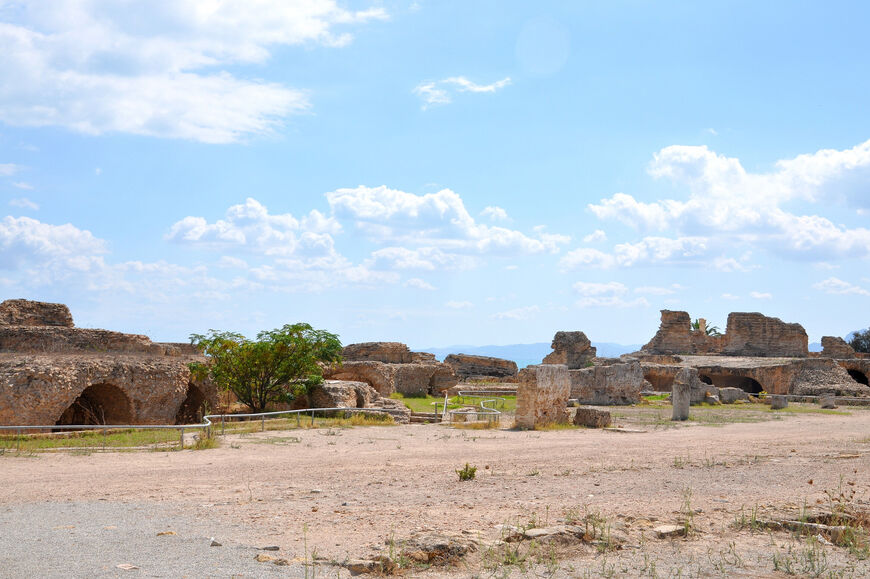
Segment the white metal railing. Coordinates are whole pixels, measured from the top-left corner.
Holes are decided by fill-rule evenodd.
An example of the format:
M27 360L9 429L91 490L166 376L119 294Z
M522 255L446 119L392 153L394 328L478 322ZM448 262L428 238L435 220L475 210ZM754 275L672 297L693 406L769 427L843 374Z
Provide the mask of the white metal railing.
M233 414L211 414L203 416L203 422L198 424L168 425L139 425L125 424L97 425L0 425L0 431L17 431L20 451L20 440L23 435L23 431L44 430L82 431L87 430L180 430L179 440L180 448L184 448L184 430L206 430L208 438L212 433L212 427L218 426L214 423L220 420L221 434L225 434L226 419L247 418L261 418L261 431L265 431L266 416L291 415L295 414L297 419L297 426L301 426L301 417L310 413L312 426L315 422L315 413L336 411L370 413L392 415L391 410L374 408L333 407L335 408L313 408L257 413Z

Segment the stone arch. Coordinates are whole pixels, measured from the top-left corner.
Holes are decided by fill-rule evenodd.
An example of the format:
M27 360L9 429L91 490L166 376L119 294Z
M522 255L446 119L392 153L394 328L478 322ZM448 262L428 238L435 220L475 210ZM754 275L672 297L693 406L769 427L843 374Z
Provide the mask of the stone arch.
M204 392L193 382L188 383L186 396L178 408L175 419L175 424L186 424L199 423L202 419L201 409L207 398Z
M671 391L675 376L675 372L664 372L653 370L649 370L644 373L644 379L650 383L653 391L664 392Z
M848 374L857 382L864 385L870 386L870 381L865 373L860 370L854 369L847 369Z
M700 380L706 384L712 385L721 388L732 387L741 389L750 394L757 394L764 390L763 386L760 382L753 378L746 376L722 374L706 373L699 376Z
M112 384L104 383L99 383L86 388L60 416L56 422L57 425L86 425L109 424L129 424L134 422L131 403L126 393L120 388Z

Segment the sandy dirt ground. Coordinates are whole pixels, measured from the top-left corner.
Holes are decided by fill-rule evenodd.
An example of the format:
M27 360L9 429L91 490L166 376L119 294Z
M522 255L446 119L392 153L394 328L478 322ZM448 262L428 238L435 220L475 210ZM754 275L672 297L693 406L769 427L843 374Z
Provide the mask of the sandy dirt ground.
M399 541L421 531L467 531L486 540L478 552L449 567L408 568L406 576L765 576L870 576L870 565L860 552L787 532L759 531L737 525L753 512L765 518L828 506L831 496L841 496L851 509L870 510L870 409L848 409L849 415L793 414L779 420L718 426L648 427L644 433L588 430L521 431L501 430L457 430L438 425L383 426L301 430L226 436L218 449L174 452L111 452L82 455L63 453L0 457L0 505L8 510L35 504L96 502L150 504L220 530L223 540L246 545L277 545L280 556L297 559L313 552L334 562L388 552L387 540ZM549 526L577 520L596 512L623 545L608 550L585 543L506 554L485 542L505 536L504 525ZM690 514L693 533L686 538L658 539L652 529L666 523L683 523ZM460 482L455 470L468 463L478 468L475 480ZM343 569L323 565L320 576L348 576Z

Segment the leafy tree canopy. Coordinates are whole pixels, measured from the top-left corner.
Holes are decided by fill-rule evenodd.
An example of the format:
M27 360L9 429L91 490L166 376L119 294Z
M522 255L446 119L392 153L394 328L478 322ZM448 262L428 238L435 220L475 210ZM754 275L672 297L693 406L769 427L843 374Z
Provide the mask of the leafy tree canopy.
M705 331L706 335L711 336L717 337L722 335L718 327L716 326L709 326L709 325L705 327ZM696 331L700 331L700 319L695 319L691 324L692 330Z
M857 331L852 333L848 342L851 347L857 352L870 353L870 327L862 331Z
M195 334L190 335L191 342L208 357L207 364L195 363L191 365L192 370L202 376L207 376L220 388L233 392L240 402L246 405L254 412L264 411L270 403L289 401L307 392L322 381L322 369L319 363L329 364L339 362L342 346L337 335L321 330L316 330L306 323L297 323L273 330L260 332L255 340L250 340L238 333L209 330L207 335Z

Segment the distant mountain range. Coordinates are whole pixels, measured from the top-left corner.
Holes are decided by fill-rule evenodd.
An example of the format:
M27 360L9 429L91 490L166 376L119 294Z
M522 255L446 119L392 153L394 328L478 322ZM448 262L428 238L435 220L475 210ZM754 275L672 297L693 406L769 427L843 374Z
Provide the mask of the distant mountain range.
M540 364L543 358L552 351L550 342L542 343L476 346L466 345L457 345L438 348L430 347L413 350L434 353L436 358L441 361L449 354L464 354L495 357L512 360L521 368L533 364ZM617 357L623 354L634 352L640 349L642 345L638 344L629 345L601 342L593 342L599 357Z

